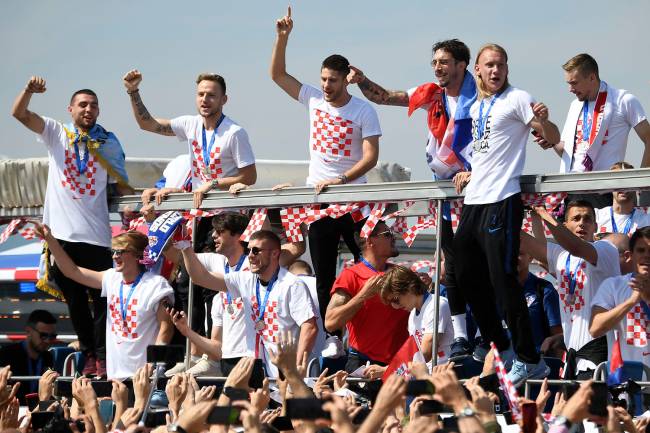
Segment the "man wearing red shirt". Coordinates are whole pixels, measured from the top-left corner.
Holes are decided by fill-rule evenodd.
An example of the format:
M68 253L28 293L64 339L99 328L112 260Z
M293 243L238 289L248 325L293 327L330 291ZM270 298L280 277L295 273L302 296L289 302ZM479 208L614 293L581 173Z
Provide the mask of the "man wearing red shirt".
M371 366L364 371L364 375L369 378L380 378L383 367L390 362L408 336L407 324L409 312L395 309L388 305L383 304L379 296L375 281L385 271L388 259L398 255L392 230L384 223L380 221L363 245L363 255L359 263L343 271L336 280L331 290L331 299L326 310L325 327L330 332L347 327L349 335L349 355L345 370L351 372L370 362Z

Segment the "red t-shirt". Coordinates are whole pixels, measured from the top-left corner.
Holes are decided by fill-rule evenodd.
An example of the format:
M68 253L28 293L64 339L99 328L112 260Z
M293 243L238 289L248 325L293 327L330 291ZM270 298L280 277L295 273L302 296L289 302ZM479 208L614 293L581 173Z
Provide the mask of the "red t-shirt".
M408 322L409 312L392 308L390 305L383 304L378 294L365 301L362 307L346 325L349 335L349 345L370 358L388 364L408 337ZM341 290L353 297L362 289L366 281L376 274L362 262L342 271L336 280L331 291L332 296L337 290Z

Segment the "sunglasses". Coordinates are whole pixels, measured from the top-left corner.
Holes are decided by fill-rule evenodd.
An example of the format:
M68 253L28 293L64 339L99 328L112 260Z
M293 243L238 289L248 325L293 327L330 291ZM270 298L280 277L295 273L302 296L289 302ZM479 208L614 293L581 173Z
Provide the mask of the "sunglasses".
M389 238L394 238L394 233L391 229L375 234L374 236L383 236Z
M270 248L265 248L253 247L249 249L249 254L253 254L251 255L256 256L260 254L261 253L259 252L273 250Z
M118 257L120 257L125 253L129 251L125 249L111 249L111 256Z
M42 340L54 340L57 338L58 334L56 333L51 333L37 331L41 339Z

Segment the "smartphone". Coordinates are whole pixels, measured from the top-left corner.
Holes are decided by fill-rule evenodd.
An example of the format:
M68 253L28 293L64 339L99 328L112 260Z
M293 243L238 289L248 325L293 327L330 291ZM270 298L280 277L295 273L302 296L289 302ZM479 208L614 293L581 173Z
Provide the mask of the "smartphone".
M45 401L39 401L38 404L38 411L44 412L45 411L54 403L57 401L55 400L47 400Z
M590 385L593 392L590 403L589 408L589 413L598 416L604 417L608 416L607 406L608 402L608 391L607 384L602 382L594 382Z
M145 427L154 428L159 426L166 425L167 421L166 420L166 416L170 413L168 409L149 409L145 418Z
M506 422L506 424L511 425L516 424L512 416L512 412L511 411L507 411L502 413L503 417L504 415L504 419Z
M535 433L537 426L537 407L535 402L528 402L521 405L522 414L522 433Z
M263 388L263 381L266 376L264 367L264 363L262 359L255 359L251 376L249 380L249 387L254 389ZM283 376L280 371L280 377L282 380Z
M111 397L112 391L112 382L108 381L99 380L97 381L91 381L91 385L96 394L98 398L105 397Z
M238 422L240 414L240 409L236 407L230 406L218 406L214 407L208 416L206 423L208 424L227 425L239 423Z
M30 412L33 412L39 404L39 398L38 393L30 393L25 395L25 398L26 404Z
M443 418L442 422L444 430L457 432L459 431L458 426L458 420L456 416L451 416L449 417Z
M60 379L55 382L56 384L56 395L59 397L63 397L72 398L72 382L73 381L69 380Z
M249 394L247 390L237 388L229 387L225 387L223 393L229 398L231 402L241 400L249 401Z
M494 373L489 375L479 378L478 384L487 392L492 392L498 395L500 387L497 375L498 374Z
M99 400L99 409L100 415L105 425L109 424L113 421L115 408L115 403L111 400Z
M312 398L295 398L286 400L286 415L291 419L316 420L314 419L330 419L330 414L322 409L323 400Z
M435 388L431 382L427 380L412 380L407 383L406 394L408 396L431 395L435 392Z
M279 417L275 418L271 424L272 427L279 431L290 431L294 430L294 428L290 418L286 416L277 416Z
M32 431L36 431L41 429L54 418L55 412L33 412L31 415L31 421Z
M185 349L184 345L149 345L147 348L147 363L165 363L167 368L173 367L176 363L184 361Z
M435 400L423 400L419 408L419 413L422 415L428 415L442 413L451 411L446 406L439 402Z

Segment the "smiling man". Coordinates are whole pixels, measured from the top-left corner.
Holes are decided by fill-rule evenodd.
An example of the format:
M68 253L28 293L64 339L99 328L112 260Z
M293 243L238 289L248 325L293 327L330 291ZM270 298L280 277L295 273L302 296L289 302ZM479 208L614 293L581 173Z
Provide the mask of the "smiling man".
M235 184L253 185L256 180L255 158L246 131L222 112L228 99L225 80L219 75L211 73L200 74L197 78L196 104L198 115L192 116L182 116L172 119L152 118L139 95L139 86L143 78L140 72L135 69L124 75L123 82L131 99L133 111L137 122L141 129L167 136L175 136L180 140L188 143L191 166L192 186L194 197L194 207L198 208L202 201L204 194L214 189L227 190Z

